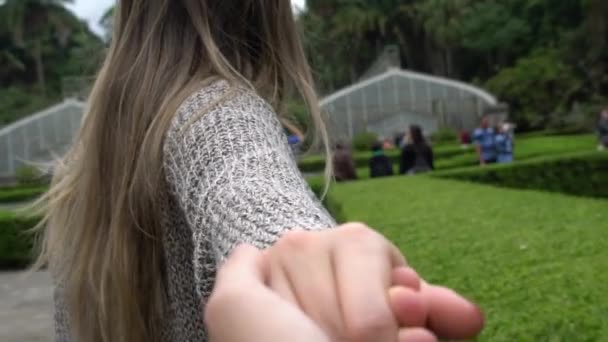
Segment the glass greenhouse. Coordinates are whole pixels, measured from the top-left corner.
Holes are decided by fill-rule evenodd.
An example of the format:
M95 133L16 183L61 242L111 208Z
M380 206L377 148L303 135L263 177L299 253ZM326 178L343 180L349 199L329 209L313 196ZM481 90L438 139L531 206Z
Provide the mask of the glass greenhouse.
M20 167L42 163L46 163L64 154L71 144L82 120L85 104L79 101L68 99L62 103L30 116L6 127L0 129L0 179L13 179Z
M474 129L483 114L490 110L498 108L497 99L486 91L465 83L395 68L391 68L385 72L339 91L322 100L321 105L326 116L328 129L333 140L351 139L360 132L373 132L382 137L389 138L400 132L405 132L410 124L420 125L426 134L431 134L441 127L449 127L455 129Z

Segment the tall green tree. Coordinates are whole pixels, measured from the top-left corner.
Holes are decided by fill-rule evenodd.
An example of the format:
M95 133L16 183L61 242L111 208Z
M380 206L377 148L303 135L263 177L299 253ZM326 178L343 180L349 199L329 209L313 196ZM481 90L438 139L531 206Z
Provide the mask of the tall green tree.
M43 59L45 39L48 39L50 34L55 33L58 41L64 45L66 44L70 33L69 27L65 20L70 17L65 15L66 11L62 4L71 2L73 0L6 0L0 13L2 17L0 21L6 25L5 29L10 33L16 46L26 49L34 59L39 89L42 94L46 94L46 82L44 61Z

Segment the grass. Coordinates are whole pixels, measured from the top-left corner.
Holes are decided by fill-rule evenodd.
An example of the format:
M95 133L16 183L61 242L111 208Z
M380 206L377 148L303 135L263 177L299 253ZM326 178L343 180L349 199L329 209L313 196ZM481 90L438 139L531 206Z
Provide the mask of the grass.
M608 294L605 290L608 282L608 224L608 201L569 197L564 195L527 191L502 189L468 183L433 179L426 177L408 177L335 185L331 194L333 199L341 203L342 213L348 220L366 222L380 231L401 248L410 262L427 280L452 287L480 303L487 316L487 328L478 341L599 341L608 336Z

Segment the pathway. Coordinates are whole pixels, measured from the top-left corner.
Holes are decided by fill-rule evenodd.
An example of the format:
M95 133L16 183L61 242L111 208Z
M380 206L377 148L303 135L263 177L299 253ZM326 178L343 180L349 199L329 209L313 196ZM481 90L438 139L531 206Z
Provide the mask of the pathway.
M49 275L43 272L30 274L18 273L0 273L0 342L53 342L52 303L52 287Z

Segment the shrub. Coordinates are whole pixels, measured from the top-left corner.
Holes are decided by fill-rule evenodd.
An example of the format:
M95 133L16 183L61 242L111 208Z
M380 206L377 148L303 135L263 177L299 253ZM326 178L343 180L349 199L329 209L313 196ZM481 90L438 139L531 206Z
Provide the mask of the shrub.
M322 202L324 206L332 216L339 223L347 222L346 220L341 203L335 200L332 196L331 192L327 193L323 198L323 193L325 189L325 184L322 178L317 178L313 180L309 180L309 184L312 190L318 198L322 199Z
M34 187L20 187L6 188L0 189L0 203L12 203L23 202L27 201L32 200L40 196L49 189L45 186L38 186Z
M22 217L11 213L4 212L0 212L0 269L8 269L24 267L33 261L33 256L34 235L27 231L36 225L39 219Z
M369 151L374 143L378 142L378 135L375 133L369 132L365 132L356 135L353 140L353 148L357 151Z
M506 165L496 165L483 168L477 167L436 173L432 176L437 177L483 183L504 187L541 190L581 196L608 198L608 154L600 152L589 152L538 159Z
M33 166L22 166L16 170L16 179L19 185L26 186L42 185L45 182L43 178L42 172L37 168Z
M325 156L310 156L302 159L298 164L300 171L309 173L322 172L325 168ZM457 146L447 146L443 147L439 147L434 150L435 158L438 159L442 159L454 157L460 155L466 154L473 150L467 150ZM354 157L355 167L360 168L367 167L372 154L371 152L368 151L364 152L355 152ZM392 150L386 151L386 155L392 160L396 166L399 162L401 150L394 149Z
M459 139L458 140L458 136L457 132L452 129L445 127L441 128L431 135L431 141L435 144L453 143L457 143Z

